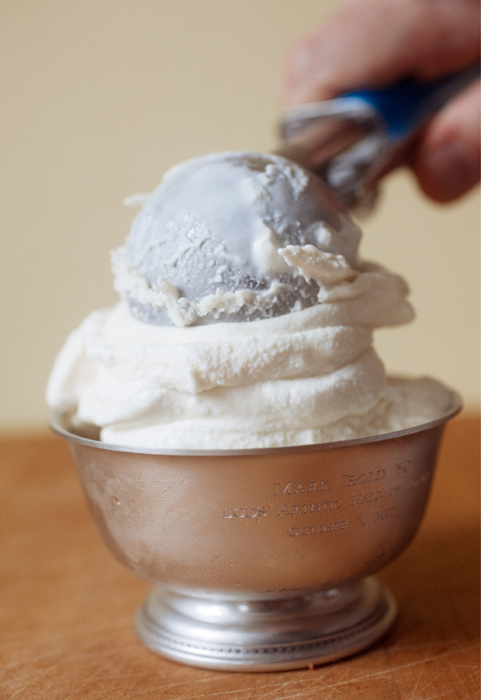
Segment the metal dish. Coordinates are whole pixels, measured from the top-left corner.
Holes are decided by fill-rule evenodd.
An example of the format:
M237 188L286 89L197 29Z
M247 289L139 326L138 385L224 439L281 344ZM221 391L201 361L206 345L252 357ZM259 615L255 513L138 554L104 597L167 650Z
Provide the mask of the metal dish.
M68 441L97 527L107 546L128 569L157 586L136 615L136 629L141 640L152 650L172 659L197 666L230 671L259 671L289 669L332 661L361 650L380 638L392 624L397 609L392 595L370 576L395 558L410 542L420 523L426 505L444 424L460 410L460 401L454 394L451 408L434 422L394 433L336 443L298 447L234 451L155 451L105 444L72 426L68 416L55 414L50 418L53 431Z

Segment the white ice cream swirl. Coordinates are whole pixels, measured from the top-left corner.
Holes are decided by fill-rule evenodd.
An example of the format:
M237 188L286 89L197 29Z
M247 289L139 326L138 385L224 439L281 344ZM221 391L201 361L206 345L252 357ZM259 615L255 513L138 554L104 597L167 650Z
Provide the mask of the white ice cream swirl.
M320 442L327 426L350 416L362 416L378 402L385 385L385 372L371 345L373 328L405 322L412 318L412 309L405 300L406 286L400 278L380 269L367 269L351 280L334 285L329 296L322 304L275 318L245 323L224 323L186 328L164 327L142 323L132 317L126 304L121 302L113 310L93 312L71 336L58 358L50 379L48 396L49 404L63 411L75 411L79 420L103 427L102 439L109 442L150 447L206 449L224 449L275 446Z

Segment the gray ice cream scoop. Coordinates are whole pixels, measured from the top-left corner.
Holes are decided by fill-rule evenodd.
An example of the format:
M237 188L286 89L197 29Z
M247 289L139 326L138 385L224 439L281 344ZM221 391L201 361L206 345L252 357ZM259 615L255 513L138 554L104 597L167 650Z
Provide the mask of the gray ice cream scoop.
M318 301L319 283L307 279L287 263L279 252L287 246L312 246L327 253L343 256L354 267L361 232L321 180L300 166L280 156L245 152L235 153L228 152L193 159L171 169L158 187L144 202L124 246L115 253L116 289L128 299L133 316L150 323L186 325L224 321L247 321L275 316L311 306Z
M432 115L468 84L479 77L479 65L432 83L421 83L408 79L386 89L357 91L326 102L302 105L283 116L281 155L246 153L221 153L193 159L170 170L156 190L145 201L124 247L114 255L117 290L127 299L134 316L149 323L186 325L224 321L245 321L276 316L317 304L320 284L287 264L281 251L288 246L312 246L327 253L343 256L351 266L355 266L360 233L345 209L367 211L375 201L378 179L401 157L404 149Z

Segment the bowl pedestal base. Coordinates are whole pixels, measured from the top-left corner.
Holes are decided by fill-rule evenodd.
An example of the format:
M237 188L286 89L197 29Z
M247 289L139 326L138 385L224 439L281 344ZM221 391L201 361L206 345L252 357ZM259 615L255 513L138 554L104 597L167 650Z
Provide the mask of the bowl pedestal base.
M295 669L330 662L355 653L377 641L390 627L396 615L396 604L392 595L373 578L367 578L359 582L301 597L258 599L250 599L246 596L225 599L215 596L195 597L159 587L150 594L136 615L136 631L142 642L153 651L173 660L194 666L224 671L259 672Z

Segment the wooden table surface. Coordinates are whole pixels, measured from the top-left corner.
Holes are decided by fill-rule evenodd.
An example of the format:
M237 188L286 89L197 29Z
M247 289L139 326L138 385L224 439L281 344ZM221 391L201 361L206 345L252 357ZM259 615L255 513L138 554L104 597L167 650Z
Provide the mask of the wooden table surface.
M256 674L221 673L194 669L165 660L141 647L132 629L132 615L150 588L114 560L99 539L90 518L66 445L52 436L0 440L0 586L0 698L12 700L134 700L226 699L307 700L438 700L479 698L479 453L479 418L469 416L456 418L447 429L430 504L420 532L407 550L378 576L396 596L400 610L397 623L384 640L363 654L337 663L309 670Z

